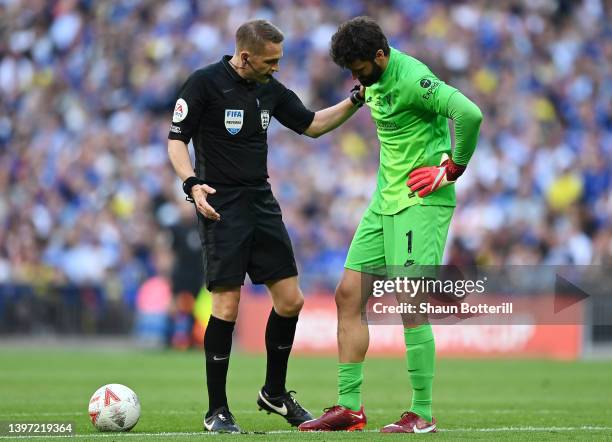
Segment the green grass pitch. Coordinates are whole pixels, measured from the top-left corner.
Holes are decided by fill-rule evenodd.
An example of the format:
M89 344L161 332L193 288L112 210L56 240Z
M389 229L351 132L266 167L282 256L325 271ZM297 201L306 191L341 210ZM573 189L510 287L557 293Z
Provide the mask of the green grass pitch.
M242 428L250 434L232 435L209 435L202 432L202 414L207 405L203 369L203 355L199 352L155 352L0 349L0 421L21 422L70 421L75 424L77 440L127 440L131 441L174 440L267 440L397 440L401 435L383 435L376 432L378 428L397 419L410 402L409 382L402 359L371 358L366 361L363 397L369 422L365 432L358 433L298 433L291 429L280 417L259 412L255 404L256 394L264 379L265 361L264 356L233 355L230 365L228 394L231 408ZM566 439L593 440L612 439L612 361L566 362L516 360L439 360L434 387L434 411L441 429L437 435L403 435L407 437L434 437L438 440L552 440ZM141 420L131 433L124 434L97 433L88 420L87 405L91 394L100 386L107 383L124 383L136 391L142 403ZM298 391L297 399L316 415L336 400L336 367L334 358L310 357L294 357L290 362L288 387ZM9 440L5 434L0 440Z

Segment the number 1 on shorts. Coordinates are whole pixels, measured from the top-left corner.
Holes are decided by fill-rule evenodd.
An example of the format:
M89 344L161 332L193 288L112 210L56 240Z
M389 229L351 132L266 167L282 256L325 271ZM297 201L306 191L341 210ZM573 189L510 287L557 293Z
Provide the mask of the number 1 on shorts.
M413 232L411 230L406 233L407 241L407 252L410 257L411 253L412 255ZM414 264L414 260L410 259L409 259L405 262L404 266L407 267Z

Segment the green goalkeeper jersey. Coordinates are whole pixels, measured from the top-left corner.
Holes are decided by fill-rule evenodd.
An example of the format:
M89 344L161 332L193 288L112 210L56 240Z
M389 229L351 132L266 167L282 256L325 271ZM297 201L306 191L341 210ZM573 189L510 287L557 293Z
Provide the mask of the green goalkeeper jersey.
M388 64L378 82L366 89L365 100L377 129L377 134L380 141L380 165L377 178L377 187L370 205L372 211L385 215L392 215L414 204L455 206L455 192L454 185L443 187L422 199L405 185L409 174L415 168L440 164L442 153L451 153L451 138L447 119L452 118L455 122L456 146L453 159L457 164L466 165L475 149L481 117L480 109L456 89L447 85L436 77L425 64L391 47Z

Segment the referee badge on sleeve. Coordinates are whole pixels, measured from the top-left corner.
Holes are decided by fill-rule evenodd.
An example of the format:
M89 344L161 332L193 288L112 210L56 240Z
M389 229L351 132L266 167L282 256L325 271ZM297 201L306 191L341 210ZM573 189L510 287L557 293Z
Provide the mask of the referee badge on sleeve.
M244 111L242 110L229 109L225 109L225 118L224 122L227 130L231 135L235 135L241 130L243 123Z
M172 118L173 123L178 123L184 120L186 117L188 113L188 107L187 103L184 99L180 98L176 102L173 114L173 120Z
M269 124L270 120L269 110L262 110L260 114L262 131L263 130L266 130Z

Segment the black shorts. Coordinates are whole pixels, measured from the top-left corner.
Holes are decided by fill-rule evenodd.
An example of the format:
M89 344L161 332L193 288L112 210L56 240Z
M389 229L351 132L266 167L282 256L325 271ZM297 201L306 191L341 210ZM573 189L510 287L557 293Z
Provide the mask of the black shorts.
M297 269L290 239L282 219L280 207L272 193L270 185L266 184L258 187L211 186L216 189L216 193L208 196L208 202L221 216L221 221L211 221L198 212L199 230L203 248L205 280L208 289L243 285L247 273L253 283L257 284L298 275Z

